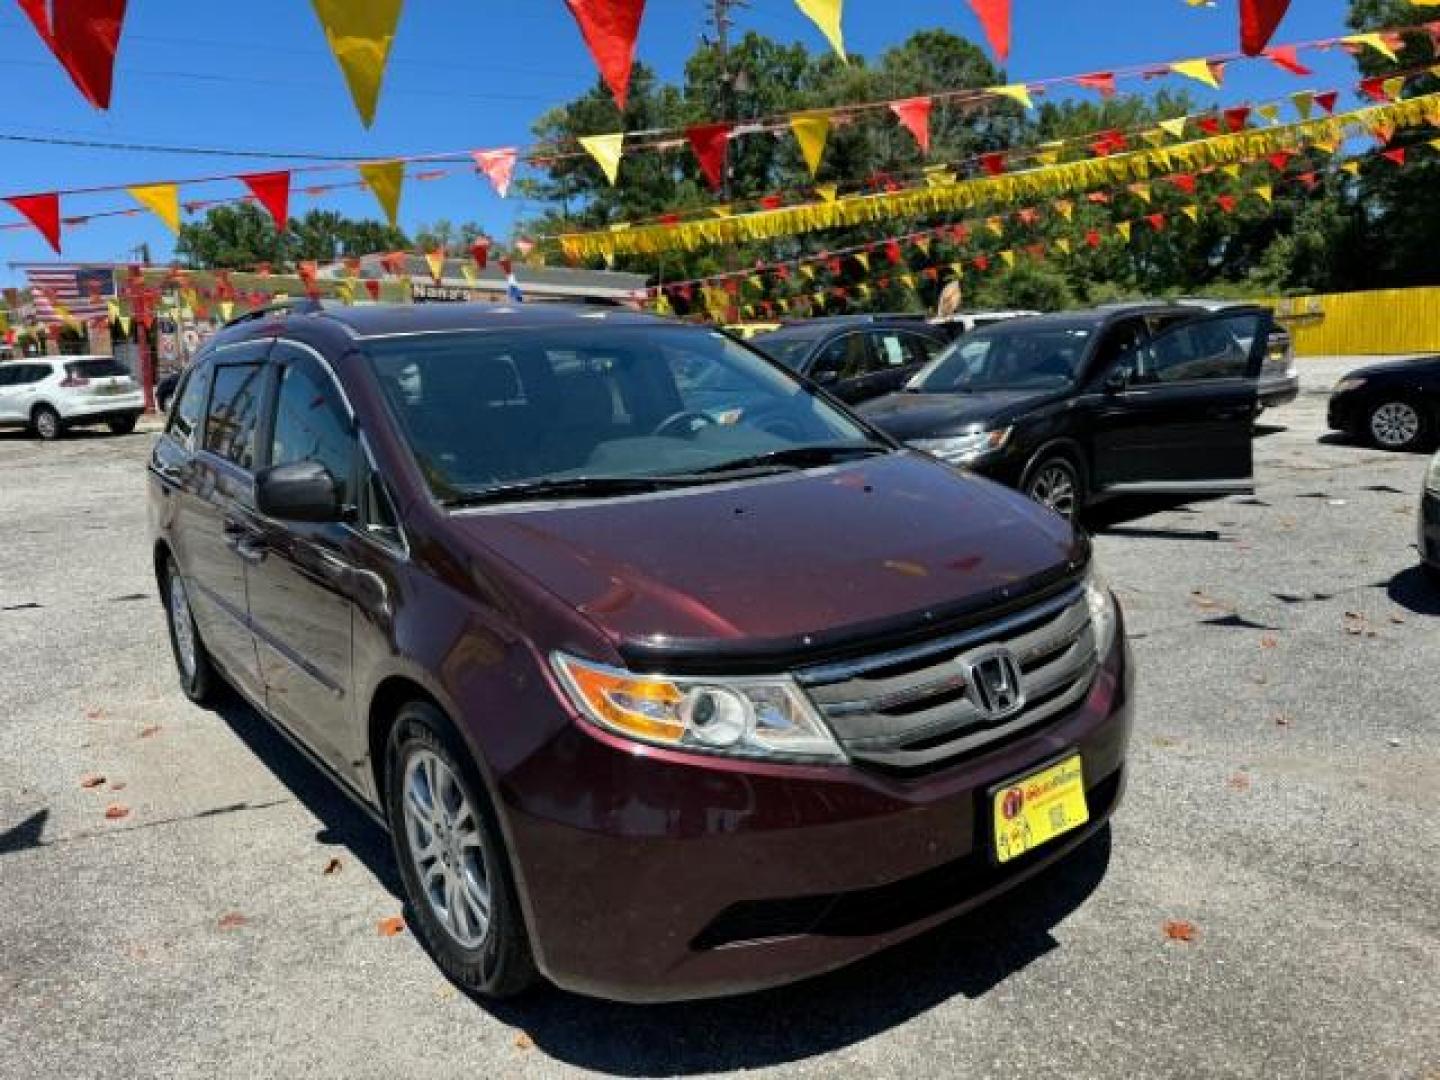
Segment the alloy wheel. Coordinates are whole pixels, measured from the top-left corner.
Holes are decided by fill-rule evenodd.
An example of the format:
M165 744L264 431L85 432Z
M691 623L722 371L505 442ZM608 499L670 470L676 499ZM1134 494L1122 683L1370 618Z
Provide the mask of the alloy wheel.
M1393 449L1409 445L1418 437L1421 426L1420 413L1410 404L1399 400L1379 405L1371 414L1370 429L1376 443L1383 447Z
M197 667L196 634L187 593L181 576L177 573L172 573L169 583L169 608L177 655L183 676L187 683L194 679Z
M1031 480L1028 492L1031 498L1067 519L1073 518L1077 508L1077 482L1073 470L1066 465L1058 462L1045 464Z
M403 812L409 851L420 887L435 917L455 941L466 949L475 949L486 939L491 923L492 900L491 883L478 817L452 768L432 750L416 749L406 762L403 779Z
M42 439L50 440L57 437L59 430L59 423L57 415L45 407L36 413L35 420L36 430Z

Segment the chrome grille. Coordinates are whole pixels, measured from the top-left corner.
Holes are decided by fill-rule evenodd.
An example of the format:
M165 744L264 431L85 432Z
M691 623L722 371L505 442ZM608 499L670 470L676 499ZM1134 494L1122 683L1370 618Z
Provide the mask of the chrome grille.
M1034 727L1076 705L1088 691L1097 668L1093 631L1083 587L1077 586L987 625L915 645L853 660L798 670L795 675L852 759L900 771L916 771L936 767ZM1018 713L996 718L965 676L972 659L982 663L998 649L1007 649L1018 663L1024 706Z

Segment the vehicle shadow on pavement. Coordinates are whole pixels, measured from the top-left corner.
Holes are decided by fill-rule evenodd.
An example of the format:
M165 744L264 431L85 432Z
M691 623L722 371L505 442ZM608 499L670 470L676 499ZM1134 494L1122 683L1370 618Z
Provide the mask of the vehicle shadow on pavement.
M1386 586L1387 595L1392 602L1415 614L1434 616L1440 616L1440 583L1430 577L1419 565L1408 568L1396 574Z
M270 723L231 691L213 710L246 746L270 771L324 826L314 839L321 844L344 846L364 865L381 885L398 898L403 898L403 890L388 837L384 830L338 788L336 783Z
M1103 879L1112 854L1109 824L1073 852L998 902L994 902L879 955L833 973L787 987L741 996L700 1002L642 1006L605 1002L547 988L513 1002L481 1003L493 1016L526 1032L538 1049L558 1060L585 1069L625 1076L693 1074L783 1065L850 1046L917 1017L957 995L979 998L1059 945L1050 931L1090 896Z

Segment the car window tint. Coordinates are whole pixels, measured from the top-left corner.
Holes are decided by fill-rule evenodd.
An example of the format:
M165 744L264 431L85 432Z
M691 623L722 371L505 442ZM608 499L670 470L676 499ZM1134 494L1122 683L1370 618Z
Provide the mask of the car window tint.
M927 363L937 355L943 349L940 344L927 337L916 334L901 334L900 338L905 355L905 364L922 364Z
M235 364L221 366L215 369L210 409L205 431L205 449L235 463L245 470L253 469L256 431L264 368L258 364Z
M20 369L20 365L0 364L0 388L14 385L18 379Z
M1134 372L1136 365L1136 354L1149 337L1144 319L1128 319L1116 323L1106 330L1097 347L1095 364L1092 370L1103 372L1122 368L1128 372Z
M866 374L872 367L872 357L866 341L866 335L859 333L850 333L837 338L824 347L811 370L812 376L831 375L841 380L853 378Z
M1253 343L1261 328L1261 316L1256 312L1206 318L1175 327L1156 337L1149 346L1141 350L1136 381L1148 383L1169 383L1242 377L1246 375Z
M131 374L128 370L111 358L89 360L66 363L65 367L67 374L74 377L91 379L121 377L127 377Z
M277 397L269 460L271 466L313 461L323 464L335 481L341 505L353 503L354 466L357 446L352 426L340 403L330 378L317 374L308 364L290 364L283 369Z
M210 384L211 368L207 365L200 365L192 368L185 378L171 412L168 429L169 434L187 446L193 447L194 437L201 425Z

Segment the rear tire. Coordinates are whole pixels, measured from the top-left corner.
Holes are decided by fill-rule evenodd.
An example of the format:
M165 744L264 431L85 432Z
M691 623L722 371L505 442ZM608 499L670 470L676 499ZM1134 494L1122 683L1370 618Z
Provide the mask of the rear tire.
M1366 416L1365 427L1366 435L1374 446L1387 451L1406 452L1420 449L1429 438L1430 422L1425 412L1416 404L1404 398L1382 399L1371 408Z
M182 692L193 702L202 705L212 704L217 697L222 683L200 637L188 599L188 590L173 558L167 558L163 587L169 634Z
M43 441L53 441L59 438L63 433L63 424L59 415L53 408L47 405L38 405L31 413L31 426L34 433Z
M441 970L465 992L494 999L514 996L532 987L539 980L506 851L496 817L472 759L444 714L426 702L412 702L402 706L387 740L385 803L395 855L405 889L412 927Z
M116 435L128 435L135 431L139 419L135 415L108 420L107 425L110 431Z
M1042 459L1031 468L1024 481L1023 490L1028 497L1055 512L1073 524L1077 522L1086 500L1086 486L1083 470L1070 458L1062 454L1053 454Z

